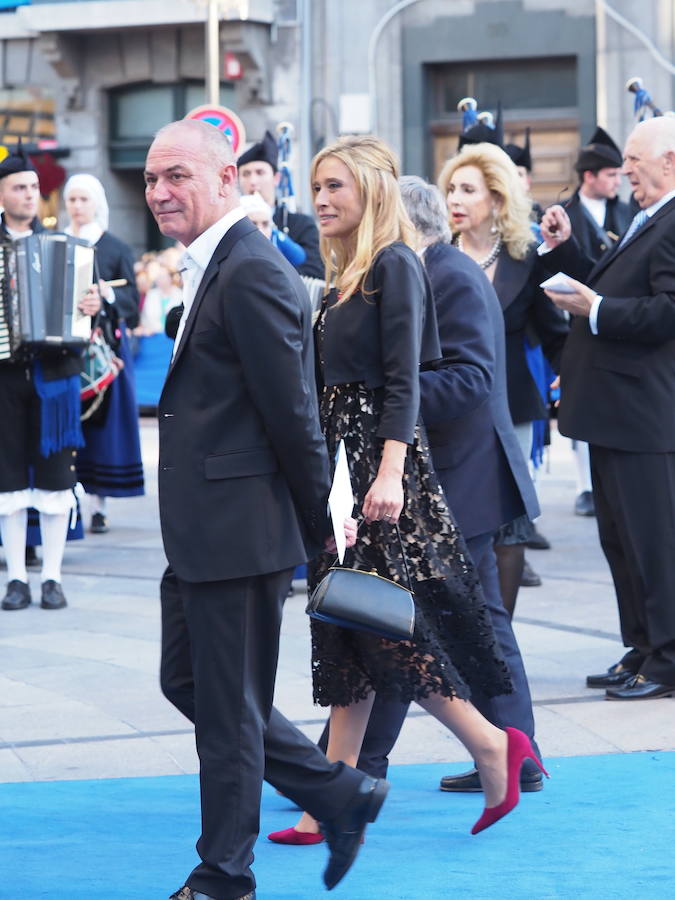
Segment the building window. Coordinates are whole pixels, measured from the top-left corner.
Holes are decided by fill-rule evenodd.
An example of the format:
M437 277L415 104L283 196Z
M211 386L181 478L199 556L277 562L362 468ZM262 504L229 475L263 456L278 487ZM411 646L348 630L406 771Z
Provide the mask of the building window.
M182 118L192 109L205 103L205 87L203 82L185 82L171 85L144 84L112 90L110 94L110 134L109 149L111 169L142 169L148 149L157 130L168 123ZM234 101L234 87L229 84L221 84L220 95L220 104L232 109Z
M464 97L471 96L477 99L480 110L495 110L499 101L507 113L518 111L576 109L578 104L576 59L572 57L554 57L544 59L504 60L489 62L433 65L429 67L433 101L432 118L439 119L453 118L457 115L457 102Z

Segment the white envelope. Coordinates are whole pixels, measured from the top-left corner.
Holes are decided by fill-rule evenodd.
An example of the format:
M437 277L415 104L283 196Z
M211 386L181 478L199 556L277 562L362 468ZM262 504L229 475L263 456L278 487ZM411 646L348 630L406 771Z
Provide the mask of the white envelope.
M568 294L575 293L576 289L570 285L568 279L571 277L562 272L559 272L542 282L539 286L543 289L545 289L560 293L564 293Z
M346 549L346 540L344 530L344 521L351 516L355 504L347 461L344 440L341 440L336 453L336 462L333 480L328 502L339 562L343 562Z

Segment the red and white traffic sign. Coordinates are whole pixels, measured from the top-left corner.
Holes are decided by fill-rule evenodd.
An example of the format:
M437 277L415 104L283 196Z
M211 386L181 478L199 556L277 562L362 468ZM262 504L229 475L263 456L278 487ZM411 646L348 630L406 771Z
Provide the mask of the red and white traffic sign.
M246 137L244 125L235 112L223 106L207 104L195 108L186 114L185 118L198 120L207 122L226 134L230 138L235 155L245 143Z

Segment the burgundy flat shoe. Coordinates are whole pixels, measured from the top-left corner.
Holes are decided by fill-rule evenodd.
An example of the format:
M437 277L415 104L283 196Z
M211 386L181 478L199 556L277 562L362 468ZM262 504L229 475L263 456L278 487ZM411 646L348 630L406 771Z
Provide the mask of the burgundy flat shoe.
M301 832L292 827L283 830L271 833L267 836L269 840L276 843L290 845L309 845L321 843L325 840L324 835L320 832L316 834L312 833Z

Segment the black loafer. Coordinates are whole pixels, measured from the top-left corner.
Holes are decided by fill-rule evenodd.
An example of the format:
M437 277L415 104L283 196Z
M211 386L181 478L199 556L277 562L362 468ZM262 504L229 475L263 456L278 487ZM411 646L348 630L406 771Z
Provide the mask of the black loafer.
M321 824L321 830L325 837L330 851L329 861L323 874L323 879L327 890L333 889L341 880L348 871L353 863L360 847L362 837L368 823L375 821L383 804L389 789L389 784L383 779L375 779L365 776L355 795L344 811L337 818Z
M453 776L442 777L440 783L440 790L446 792L479 792L483 790L477 770L475 768L466 772ZM543 790L543 775L539 772L526 773L521 771L520 782L520 792L536 792Z
M90 532L96 534L103 534L109 531L106 518L103 514L97 512L92 515L90 527Z
M550 549L551 545L547 538L543 535L534 527L533 532L529 540L525 542L526 548L538 550L546 550Z
M46 581L42 584L41 603L41 608L45 609L54 610L63 608L68 605L60 584L52 579Z
M606 692L606 700L622 700L626 701L635 700L644 700L655 699L663 697L671 697L675 695L675 686L670 686L649 680L644 676L639 674L632 677L624 686L613 688L608 688Z
M532 569L529 563L525 560L522 573L521 575L520 586L525 587L541 586L542 580L540 576Z
M185 885L169 897L169 900L214 900L210 896L200 892L194 892L189 886ZM256 896L255 891L247 894L237 899L240 900L256 900Z
M6 594L2 602L2 609L11 611L23 609L27 607L31 604L31 594L29 585L17 579L14 579L8 583Z
M628 681L635 677L635 673L624 667L622 663L618 662L610 667L606 673L587 676L586 681L587 687L594 688L610 688L624 685Z
M582 491L576 498L574 506L574 511L575 515L583 517L594 517L595 513L594 500L592 491Z

